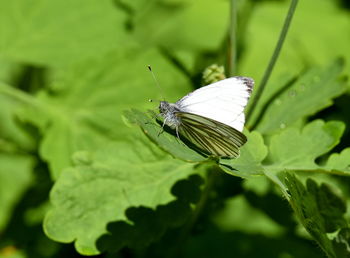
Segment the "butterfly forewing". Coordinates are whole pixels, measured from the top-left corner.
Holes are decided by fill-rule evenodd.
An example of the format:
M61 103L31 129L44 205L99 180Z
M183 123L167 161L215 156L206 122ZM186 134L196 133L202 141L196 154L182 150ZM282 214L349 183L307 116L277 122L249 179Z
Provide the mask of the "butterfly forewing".
M245 136L240 132L234 128L222 123L209 118L194 114L185 112L176 112L176 116L181 120L181 124L178 129L179 129L180 135L184 137L202 151L210 155L222 157L227 157L234 158L239 156L239 147L243 145L247 140Z
M202 87L192 92L176 102L176 105L181 112L185 112L195 114L215 120L235 128L242 132L245 120L243 112L251 93L254 83L253 79L248 77L236 76L219 81L207 86Z

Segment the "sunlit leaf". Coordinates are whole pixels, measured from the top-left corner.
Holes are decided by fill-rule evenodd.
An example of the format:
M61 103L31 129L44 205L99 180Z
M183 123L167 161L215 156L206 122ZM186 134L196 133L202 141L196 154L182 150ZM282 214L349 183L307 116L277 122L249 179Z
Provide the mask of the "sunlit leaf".
M100 1L90 0L82 0L65 2L58 0L47 1L43 0L14 0L12 1L1 1L0 16L0 58L10 59L35 64L55 66L65 65L85 59L89 58L98 57L113 49L124 46L127 36L123 24L125 17L124 13L116 8L111 1L104 0Z
M300 131L295 128L289 128L271 137L268 160L268 164L265 166L266 170L275 171L293 170L308 171L313 171L322 170L328 173L332 173L332 171L315 163L316 158L332 150L334 146L338 144L341 136L344 130L344 123L335 121L325 122L317 120L308 124ZM348 175L346 171L342 171L343 175Z
M256 131L250 132L250 133L246 131L244 132L248 139L247 143L240 148L240 156L236 159L220 159L220 167L226 172L233 175L242 177L247 178L253 176L260 175L264 174L264 169L261 163L265 158L267 154L267 148L264 144L264 141L260 133Z
M2 231L11 217L14 208L17 203L28 188L31 183L32 183L33 177L32 171L34 166L34 159L28 155L8 154L0 152L0 205L1 209L0 216L0 231Z
M347 67L344 72L349 75L348 65L350 58L350 53L347 48L350 42L350 35L343 32L349 28L350 22L348 11L339 7L339 2L330 0L319 2L315 7L315 2L311 0L304 0L299 2L288 34L278 61L274 69L271 82L276 83L279 77L298 73L302 70L315 64L322 65L326 65L331 60L338 56L345 57ZM251 16L244 34L246 38L244 46L245 51L238 68L240 74L248 74L259 82L262 76L274 49L286 14L290 3L289 1L262 1L253 9L249 9Z
M157 51L139 52L135 49L128 51L123 54L115 53L93 62L84 63L62 73L54 83L61 85L54 94L46 90L41 91L37 97L28 100L30 104L20 113L22 120L30 122L40 128L43 138L40 145L40 153L44 160L48 161L54 179L58 176L62 169L70 165L71 156L75 151L84 150L93 150L113 139L124 138L129 134L130 130L122 121L122 111L131 107L153 107L148 103L148 99L159 96L161 92L155 87L151 76L147 70L147 63L152 62L154 66L162 75L159 80L164 84L164 89L169 95L174 96L182 95L188 85L186 79L180 74L165 60L161 57Z
M346 148L340 153L333 153L329 158L326 164L325 165L326 168L331 169L338 171L345 171L348 173L350 173L350 148Z
M342 94L347 91L347 86L344 79L339 79L339 77L343 67L343 60L339 60L324 69L315 68L309 71L296 80L291 86L265 103L267 109L262 111L263 107L258 108L255 112L263 112L263 117L257 121L257 130L264 134L270 134L273 132L283 129L301 119L314 114L322 109L331 105L332 103L332 99Z

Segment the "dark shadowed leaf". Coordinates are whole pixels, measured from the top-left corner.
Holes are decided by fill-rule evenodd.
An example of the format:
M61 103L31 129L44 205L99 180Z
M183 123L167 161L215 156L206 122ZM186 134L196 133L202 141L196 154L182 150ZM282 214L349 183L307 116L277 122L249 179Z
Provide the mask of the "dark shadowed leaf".
M289 174L285 174L286 179L285 182L287 188L290 194L288 197L289 202L296 213L300 221L306 229L313 237L325 253L330 257L337 257L331 240L326 233L332 233L342 228L347 227L347 223L344 217L346 210L346 205L343 199L336 195L327 184L317 185L316 182L309 178L306 183L306 187L293 175Z
M138 215L134 218L126 212L128 208L144 206L152 213L148 216L153 216L153 209L160 205L165 205L177 199L172 193L171 189L178 180L184 179L195 173L192 164L174 159L157 148L142 142L139 137L135 137L135 142L114 142L102 149L91 154L92 158L89 164L82 164L65 170L59 178L51 193L51 201L54 207L47 215L44 222L44 228L47 235L54 240L65 243L75 241L75 245L80 254L91 255L101 252L97 249L96 242L101 236L107 233L107 224L117 221L124 224L131 220L139 219ZM154 234L159 234L163 231L155 230ZM141 236L143 232L135 232ZM165 228L166 225L159 225ZM132 240L125 239L126 242ZM147 243L147 239L142 240Z

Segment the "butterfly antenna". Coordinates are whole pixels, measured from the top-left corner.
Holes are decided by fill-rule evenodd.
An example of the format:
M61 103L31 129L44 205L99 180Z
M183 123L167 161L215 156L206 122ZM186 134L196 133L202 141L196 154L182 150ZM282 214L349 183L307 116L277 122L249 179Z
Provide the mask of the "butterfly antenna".
M153 71L151 66L149 65L148 64L148 68L152 75L153 79L154 80L156 85L160 91L161 95L163 100L165 100L164 95L164 93L158 82L158 80L157 80L155 75Z

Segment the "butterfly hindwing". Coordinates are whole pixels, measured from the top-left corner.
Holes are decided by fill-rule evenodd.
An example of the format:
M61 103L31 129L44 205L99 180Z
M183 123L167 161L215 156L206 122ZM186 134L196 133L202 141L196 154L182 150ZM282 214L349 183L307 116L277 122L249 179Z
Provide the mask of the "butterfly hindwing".
M181 124L178 128L180 135L184 137L205 153L216 156L223 157L227 157L234 158L239 156L239 147L243 145L247 140L245 136L240 132L234 128L222 123L209 118L194 114L185 112L175 112L176 116L181 120Z

